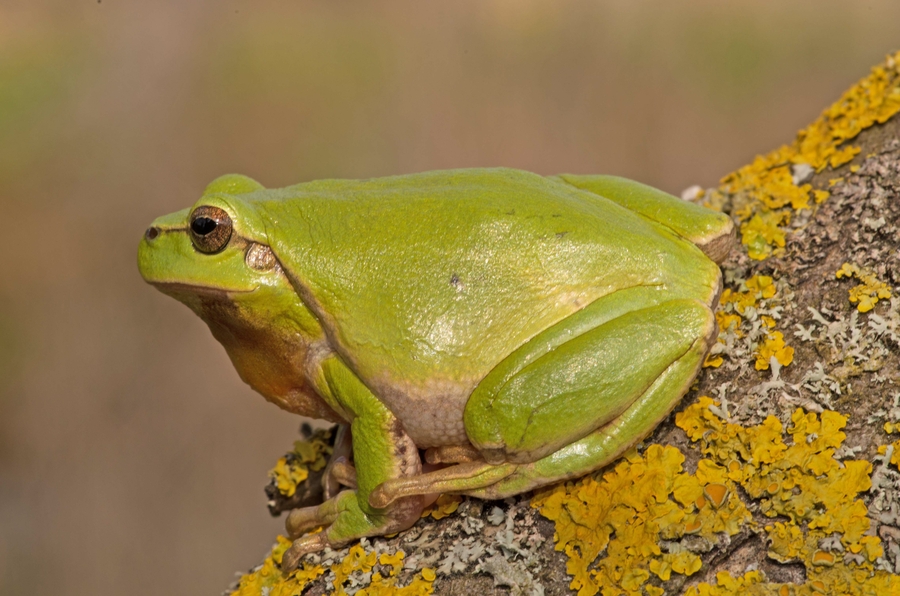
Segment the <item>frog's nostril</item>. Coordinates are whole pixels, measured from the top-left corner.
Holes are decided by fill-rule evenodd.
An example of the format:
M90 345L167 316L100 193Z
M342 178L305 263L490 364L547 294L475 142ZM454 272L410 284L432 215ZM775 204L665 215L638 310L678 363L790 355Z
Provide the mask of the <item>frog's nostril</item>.
M145 235L146 240L153 240L160 235L160 229L154 226L152 226L146 230Z

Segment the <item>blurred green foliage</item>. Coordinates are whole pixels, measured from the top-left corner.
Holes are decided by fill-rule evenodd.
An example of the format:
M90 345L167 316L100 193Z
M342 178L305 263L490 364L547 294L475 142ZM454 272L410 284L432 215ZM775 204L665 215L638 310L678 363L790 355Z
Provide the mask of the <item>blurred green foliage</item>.
M9 176L29 164L37 153L52 147L54 137L65 123L59 121L60 109L71 99L74 88L81 82L89 65L87 38L80 32L52 30L12 39L0 45L0 176Z

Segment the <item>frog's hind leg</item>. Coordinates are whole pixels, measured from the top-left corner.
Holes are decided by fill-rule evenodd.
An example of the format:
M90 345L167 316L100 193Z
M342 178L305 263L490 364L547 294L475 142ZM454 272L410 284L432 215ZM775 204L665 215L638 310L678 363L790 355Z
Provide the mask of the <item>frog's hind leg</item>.
M496 461L463 463L423 475L389 480L370 494L370 503L379 508L400 497L427 493L452 492L487 498L501 498L557 481L579 476L604 466L647 435L674 408L691 384L716 333L714 314L702 302L677 299L627 313L576 334L571 333L574 325L567 323L569 334L553 331L554 341L538 337L540 357L512 354L510 368L498 367L495 377L486 377L467 404L467 430L474 445ZM647 344L644 350L629 349L623 342Z
M597 313L600 324L567 337L552 328L545 333L560 335L560 341L547 351L527 343L494 369L478 386L468 400L464 413L465 427L471 443L480 451L488 463L532 463L559 450L616 421L623 414L646 396L676 362L688 362L688 372L678 380L688 384L701 365L702 357L716 337L716 320L709 308L700 301L680 298L636 308L609 320L603 320L606 308ZM674 394L673 405L688 388L680 383L668 392ZM572 331L571 321L564 320L559 331ZM641 420L650 432L653 422ZM539 345L544 339L539 335L535 339ZM532 358L536 350L542 352L537 358Z
M670 365L645 393L615 419L587 436L549 455L534 462L517 466L515 471L498 482L486 487L461 492L468 495L485 499L500 499L560 481L579 477L601 468L614 461L627 450L645 438L674 409L691 385L708 349L704 340L699 337L689 351Z

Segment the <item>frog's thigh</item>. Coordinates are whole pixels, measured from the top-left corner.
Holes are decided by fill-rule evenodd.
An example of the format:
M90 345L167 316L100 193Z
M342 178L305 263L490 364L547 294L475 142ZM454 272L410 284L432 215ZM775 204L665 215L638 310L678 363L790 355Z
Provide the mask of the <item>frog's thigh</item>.
M622 314L562 343L512 374L494 380L489 376L474 391L466 406L465 423L470 440L490 463L512 462L519 463L534 462L615 421L637 402L652 399L674 404L685 392L715 334L715 319L708 307L698 300L677 299ZM652 421L646 420L644 434L652 428Z
M465 494L486 499L501 499L558 481L582 476L608 464L645 437L670 413L690 387L707 351L707 341L702 336L697 338L689 350L669 366L644 393L616 418L587 436L533 463L518 465L513 473L490 486L459 491Z

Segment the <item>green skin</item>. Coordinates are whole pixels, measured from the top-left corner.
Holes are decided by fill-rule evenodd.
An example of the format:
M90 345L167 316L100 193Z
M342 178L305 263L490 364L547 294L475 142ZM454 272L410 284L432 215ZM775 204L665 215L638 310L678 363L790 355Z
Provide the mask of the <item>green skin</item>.
M730 218L641 184L612 176L542 176L510 169L467 169L366 180L324 180L271 190L244 176L228 175L213 181L193 207L155 220L139 246L139 268L145 280L194 309L224 346L242 379L275 404L297 414L349 424L354 464L338 461L332 475L349 487L321 505L292 511L286 524L294 542L282 565L291 570L305 553L407 528L418 519L428 494L449 492L494 499L584 474L604 466L647 435L673 409L692 383L717 333L713 312L721 290L719 263L728 252L734 232ZM231 217L216 230L231 232L221 247L190 225L212 207ZM446 466L423 474L419 450ZM322 533L303 535L316 526L327 526Z

